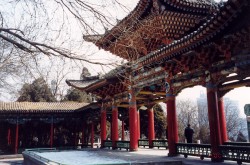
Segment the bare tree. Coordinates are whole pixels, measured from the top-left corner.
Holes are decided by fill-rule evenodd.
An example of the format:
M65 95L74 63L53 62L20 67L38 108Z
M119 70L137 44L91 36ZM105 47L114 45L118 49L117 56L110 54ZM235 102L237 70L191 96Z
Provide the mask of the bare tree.
M89 34L103 34L108 29L112 27L117 23L116 18L111 12L109 12L110 7L116 8L119 7L124 10L128 10L122 3L116 0L102 1L92 1L94 2L75 0L71 1L67 0L55 0L51 1L41 0L28 1L24 0L13 0L15 1L6 0L1 2L0 13L0 38L5 41L13 45L13 46L21 51L32 54L37 53L42 53L46 55L63 56L68 58L80 60L91 63L98 64L102 64L104 63L89 60L80 50L76 49L79 44L75 44L78 42L81 44L83 40L82 36ZM78 35L78 41L72 43L72 40Z
M104 59L99 56L92 57L99 51L97 49L93 50L84 42L84 36L89 35L98 35L103 34L117 23L117 20L125 16L132 9L127 7L123 1L119 0L115 0L99 1L95 0L91 1L83 0L54 0L50 1L44 0L35 0L31 1L21 0L4 0L0 2L0 78L0 92L4 92L13 88L10 83L13 79L23 77L22 81L17 81L12 84L23 82L31 81L39 77L43 77L49 83L52 79L57 84L54 93L58 93L58 86L63 82L65 77L70 71L66 72L59 69L54 73L55 77L49 80L48 77L51 77L52 71L45 70L41 61L50 60L53 65L57 60L64 61L61 57L71 59L74 61L68 62L81 68L87 63L110 67L118 65L117 60ZM123 15L117 16L118 12L123 13Z
M236 141L237 137L240 132L243 132L247 129L245 124L243 123L246 122L246 121L241 118L240 117L238 102L232 100L228 98L225 98L224 101L224 106L226 117L227 124L227 128L228 136L229 140L234 141Z
M245 121L240 117L239 112L238 103L228 98L224 98L224 108L226 117L227 131L229 140L234 141L235 141L237 137L240 132L244 132L245 129L246 131L246 127L244 123ZM199 116L198 120L199 130L199 137L202 143L210 143L210 131L209 126L208 115L207 102L203 102L198 104L198 112Z
M178 118L178 130L179 140L180 142L184 142L185 140L184 131L188 124L192 125L191 126L194 130L194 136L193 138L195 142L198 137L198 132L199 128L198 123L198 114L197 107L195 103L188 99L186 100L177 100L176 106Z
M206 144L210 143L210 130L209 126L208 111L207 105L205 105L199 104L198 107L198 112L199 116L198 120L199 130L198 128L199 136L198 134L200 141L201 139L201 143L205 143Z

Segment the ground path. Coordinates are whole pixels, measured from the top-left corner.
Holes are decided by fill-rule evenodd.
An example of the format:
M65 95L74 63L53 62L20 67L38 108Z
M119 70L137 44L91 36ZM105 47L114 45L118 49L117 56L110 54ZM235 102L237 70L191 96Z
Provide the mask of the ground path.
M168 150L162 149L148 149L140 148L138 152L128 152L124 150L119 150L99 149L87 149L87 151L92 152L98 153L98 155L117 159L121 159L126 160L132 162L166 162L166 164L172 164L170 165L178 164L179 161L183 162L183 165L232 165L236 165L238 164L234 161L226 161L222 163L212 163L209 158L205 158L204 160L200 160L198 157L194 157L190 156L188 158L184 158L184 156L182 155L175 157L166 157ZM22 160L22 155L0 155L0 165L22 165L23 159ZM249 163L243 163L243 165L245 164L249 164L250 165Z

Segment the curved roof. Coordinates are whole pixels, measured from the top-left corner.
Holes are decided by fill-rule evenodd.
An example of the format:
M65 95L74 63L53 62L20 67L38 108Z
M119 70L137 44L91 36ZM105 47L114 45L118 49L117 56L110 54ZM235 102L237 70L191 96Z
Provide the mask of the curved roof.
M150 52L158 49L158 48L168 44L175 40L179 39L199 26L209 17L213 14L218 10L218 6L214 3L207 0L182 0L184 1L176 0L167 1L165 0L158 1L148 0L140 0L138 4L134 10L116 26L101 37L95 37L97 39L95 43L98 47L111 52L112 53L128 60L134 60L146 55ZM89 37L91 38L87 41L93 42L93 37Z
M0 102L0 113L10 112L27 113L46 113L55 112L59 113L64 112L72 112L81 108L85 106L89 105L89 103L85 103L67 102Z

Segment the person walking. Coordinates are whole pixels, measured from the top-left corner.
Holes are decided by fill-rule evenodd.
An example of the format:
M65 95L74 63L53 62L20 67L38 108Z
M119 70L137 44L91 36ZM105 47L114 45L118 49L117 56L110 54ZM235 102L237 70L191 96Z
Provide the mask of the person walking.
M189 123L185 129L185 133L184 134L187 141L187 143L192 143L192 139L193 137L194 131L190 126L190 125Z

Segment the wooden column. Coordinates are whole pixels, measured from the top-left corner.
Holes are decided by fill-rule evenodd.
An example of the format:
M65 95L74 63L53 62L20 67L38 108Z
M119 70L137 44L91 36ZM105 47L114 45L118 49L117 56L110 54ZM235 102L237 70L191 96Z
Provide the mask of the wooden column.
M18 148L19 142L18 144L19 138L19 127L18 120L17 118L16 124L16 128L15 141L15 154L18 154Z
M81 141L83 146L85 142L85 123L83 123L82 128L82 140Z
M54 124L53 117L52 118L52 119L50 127L50 145L51 149L53 146L54 132L54 126L53 122Z
M135 95L130 86L129 88L129 123L130 139L130 151L137 151L138 149L138 134L137 136L138 132L138 117L136 103Z
M125 135L124 132L125 134L124 125L124 120L122 120L122 141L126 140L125 139Z
M220 126L219 117L218 105L217 94L217 90L213 83L208 83L207 86L207 94L208 112L208 116L210 129L210 133L211 149L212 149L211 154L211 160L216 162L220 162L222 161L222 157L220 153L219 146L219 145L223 144L221 142Z
M148 112L148 134L149 144L149 148L153 148L153 141L155 138L154 123L154 113L153 108L151 108L147 110Z
M74 134L74 145L76 148L78 144L77 131L77 123L75 123Z
M101 114L101 148L105 147L104 146L104 142L106 139L106 109L102 107Z
M117 106L113 105L112 108L112 149L116 149L116 140L117 142L119 138L118 131L118 110Z
M91 148L94 148L94 122L92 122L91 125Z
M10 145L11 145L11 130L12 129L8 128L7 139L7 144Z
M176 107L175 95L171 94L167 94L166 96L167 112L167 116L168 134L168 143L169 151L168 156L175 156L177 155L176 144L178 141L178 126L177 122Z
M137 121L138 119L138 139L140 139L140 110L137 110L137 114L138 118Z
M224 107L224 104L223 97L219 98L218 97L218 101L219 117L220 124L221 136L221 140L222 144L225 142L229 141L228 140L227 132L226 119Z

